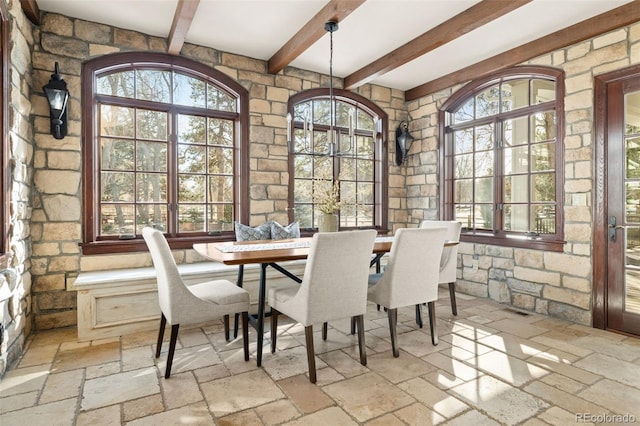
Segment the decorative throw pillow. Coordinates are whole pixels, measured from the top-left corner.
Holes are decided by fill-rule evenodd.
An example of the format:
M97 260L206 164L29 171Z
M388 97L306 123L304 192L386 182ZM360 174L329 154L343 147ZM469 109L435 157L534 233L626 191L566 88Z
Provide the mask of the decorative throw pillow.
M270 221L271 238L274 240L278 240L294 238L300 238L300 232L299 225L297 221L295 221L290 224L286 226L281 225L275 221Z
M236 237L236 241L270 240L271 239L270 222L264 223L256 227L252 227L242 224L238 222L234 222L235 233Z

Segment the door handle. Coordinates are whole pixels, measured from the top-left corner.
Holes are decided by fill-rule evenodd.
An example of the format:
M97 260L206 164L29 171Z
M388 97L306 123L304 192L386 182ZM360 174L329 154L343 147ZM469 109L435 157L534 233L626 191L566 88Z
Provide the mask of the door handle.
M612 242L616 242L616 230L625 228L625 226L620 225L616 225L616 217L614 216L609 217L608 230L609 237Z

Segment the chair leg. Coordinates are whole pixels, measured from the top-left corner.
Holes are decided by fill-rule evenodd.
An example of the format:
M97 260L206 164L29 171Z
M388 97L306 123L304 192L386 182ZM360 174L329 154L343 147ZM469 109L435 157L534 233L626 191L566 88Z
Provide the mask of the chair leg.
M249 361L249 348L248 325L248 312L242 312L242 329L243 341L244 355L245 361Z
M363 366L367 365L366 349L365 344L364 321L364 315L360 315L351 319L353 324L357 320L358 337L360 361Z
M390 330L390 335L391 339L393 356L395 357L399 357L399 351L397 341L397 308L387 310Z
M238 270L238 272L236 284L237 286L242 288L243 286L244 265L239 265ZM236 338L238 334L239 315L237 312L234 316L234 338Z
M313 331L312 326L305 326L305 337L307 353L309 374L309 378L311 383L316 383L316 370L314 350Z
M164 314L165 313L161 313L160 326L158 335L156 352L155 357L157 358L160 356L164 333L166 325L166 318Z
M325 342L327 340L328 330L328 323L326 322L323 323L322 334L322 338Z
M449 290L452 313L455 316L457 316L457 307L455 291L455 282L451 282L448 284Z
M356 317L352 317L351 320L351 333L353 336L356 332Z
M277 329L277 321L279 313L279 311L278 311L272 307L271 310L271 353L275 353L276 349Z
M167 361L165 372L165 379L169 379L170 375L176 344L179 327L179 323L174 325L172 325L171 332L169 351Z
M438 337L436 333L436 323L435 306L435 302L431 301L433 302L428 302L428 312L429 316L430 328L432 343L434 346L438 344Z
M416 322L420 329L421 328L423 327L423 324L421 316L421 306L420 304L416 304L415 306L416 318Z
M224 326L225 338L227 342L230 341L230 334L229 319L229 315L225 315L223 316Z

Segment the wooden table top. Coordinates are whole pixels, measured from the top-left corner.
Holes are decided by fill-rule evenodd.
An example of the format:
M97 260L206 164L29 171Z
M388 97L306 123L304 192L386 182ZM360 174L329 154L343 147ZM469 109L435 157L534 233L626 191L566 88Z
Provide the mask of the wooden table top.
M206 258L220 262L227 265L237 265L261 263L274 263L294 260L307 259L309 252L309 246L299 247L291 247L293 243L306 243L310 244L312 237L303 237L305 238L281 240L267 240L236 242L199 243L193 245L194 250ZM391 250L392 240L391 238L380 237L376 239L372 253L376 254L389 252ZM230 245L236 246L259 245L276 245L284 243L285 248L248 250L236 251L225 251ZM444 246L452 246L459 243L456 241L447 241Z

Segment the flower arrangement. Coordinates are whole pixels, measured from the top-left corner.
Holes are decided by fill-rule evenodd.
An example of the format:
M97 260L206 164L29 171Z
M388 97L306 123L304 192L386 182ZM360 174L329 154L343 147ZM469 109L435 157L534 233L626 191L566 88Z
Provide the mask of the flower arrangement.
M335 214L343 207L350 204L340 199L340 184L338 180L333 181L326 179L313 179L313 193L312 195L313 201L320 211L326 214Z

